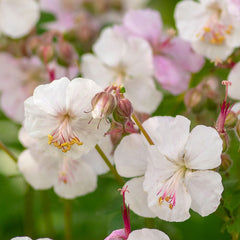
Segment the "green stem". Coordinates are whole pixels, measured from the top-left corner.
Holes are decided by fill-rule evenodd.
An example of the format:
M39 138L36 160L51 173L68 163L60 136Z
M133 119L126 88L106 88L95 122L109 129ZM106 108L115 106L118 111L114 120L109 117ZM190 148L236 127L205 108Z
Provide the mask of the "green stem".
M65 198L64 203L64 216L65 232L65 240L71 240L72 238L72 209L71 200L66 200Z
M48 196L48 191L42 191L40 192L41 198L42 206L44 218L45 229L46 231L46 236L53 237L54 237L54 228L51 215L50 201L49 194Z
M153 218L145 218L145 224L144 224L146 228L154 229L153 228L155 227L155 219Z
M132 116L133 119L137 125L144 136L149 143L150 145L154 145L154 142L153 141L148 134L144 128L141 123L138 119L136 115L133 113Z
M34 224L34 190L28 184L27 186L27 190L25 196L25 201L24 206L25 210L24 223L24 229L25 235L26 235L32 238L34 237L34 231L35 233Z
M125 182L123 179L118 173L109 160L98 144L95 147L95 148L106 164L109 168L112 173L117 181L118 181L121 186L122 186L126 183Z
M12 158L13 161L17 163L17 161L18 161L16 156L5 146L7 145L4 145L0 140L0 149L1 149L11 158Z

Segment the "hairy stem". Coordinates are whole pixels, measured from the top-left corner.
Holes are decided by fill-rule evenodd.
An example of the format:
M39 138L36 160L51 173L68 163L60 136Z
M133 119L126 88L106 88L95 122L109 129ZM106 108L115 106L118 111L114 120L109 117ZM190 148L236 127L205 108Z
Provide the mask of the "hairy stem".
M65 198L64 203L64 216L65 232L65 240L71 240L72 238L72 209L71 200L66 200Z
M109 160L98 144L95 147L95 148L106 164L109 168L112 173L117 181L118 181L121 186L122 186L126 183L125 182L123 179L118 173Z
M17 161L18 161L16 156L5 146L7 145L4 145L0 140L0 149L1 149L11 158L12 158L13 161L17 163Z
M149 143L150 145L154 145L154 142L153 141L148 134L144 128L141 123L138 119L136 115L135 115L133 112L132 117L134 121L137 125L144 136Z

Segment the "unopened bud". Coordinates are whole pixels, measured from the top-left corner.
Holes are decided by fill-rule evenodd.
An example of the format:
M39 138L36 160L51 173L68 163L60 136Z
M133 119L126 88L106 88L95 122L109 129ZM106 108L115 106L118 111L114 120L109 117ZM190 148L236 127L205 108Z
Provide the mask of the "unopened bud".
M40 46L37 50L37 54L42 61L46 63L50 62L54 57L54 50L53 46L49 44L50 45L44 45Z
M125 117L126 118L131 118L132 112L133 112L133 108L131 103L128 99L124 98L123 99L119 99L119 100L117 104L116 112L121 116Z
M187 108L192 110L193 112L197 113L201 111L202 111L203 107L204 107L205 99L202 92L198 89L195 88L190 90L185 94L184 101Z
M236 126L236 132L239 138L240 138L240 120L238 120Z
M221 133L220 136L223 142L222 146L223 148L222 152L225 152L227 149L229 145L229 138L227 134L228 133Z
M60 64L69 66L72 63L74 55L74 51L71 45L65 41L60 41L58 45L57 52L58 62L59 60Z
M101 118L99 119L106 118L115 110L116 104L115 97L110 93L104 92L100 92L95 95L91 102L92 106L92 117L96 119L97 118Z
M232 161L229 156L230 155L224 154L222 154L221 157L221 163L220 170L224 172L227 172L230 168L232 165Z
M224 125L224 126L229 127L234 127L236 124L238 120L237 115L232 111L230 111L226 118Z

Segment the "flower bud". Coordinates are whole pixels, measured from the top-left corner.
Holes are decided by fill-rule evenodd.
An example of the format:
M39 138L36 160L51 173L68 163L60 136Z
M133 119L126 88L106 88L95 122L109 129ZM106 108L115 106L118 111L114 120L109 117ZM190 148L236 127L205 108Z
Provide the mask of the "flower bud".
M238 120L236 126L236 132L239 138L240 138L240 120Z
M104 92L100 92L95 95L91 102L92 106L92 117L96 119L97 118L101 118L99 119L106 118L115 110L116 104L115 97L110 93Z
M201 112L204 106L205 100L205 99L202 92L199 89L195 88L190 90L185 94L184 100L186 107L196 113Z
M133 108L131 103L128 99L124 98L120 99L118 101L116 110L117 114L123 117L127 118L131 118L132 112L133 112Z
M72 63L74 55L74 51L71 45L65 41L60 41L56 50L57 52L58 62L59 60L60 64L69 66Z
M229 138L226 132L222 133L220 133L220 136L223 142L222 146L223 148L222 152L225 152L227 149L229 145Z
M236 124L238 120L237 115L232 111L230 111L226 117L226 119L224 125L224 126L229 127L234 127Z
M227 172L230 168L232 165L232 161L229 156L230 155L224 154L222 154L221 157L221 162L220 171Z
M50 44L48 45L44 45L40 46L37 50L37 54L42 61L46 63L50 62L54 57L54 53L55 54L53 46Z

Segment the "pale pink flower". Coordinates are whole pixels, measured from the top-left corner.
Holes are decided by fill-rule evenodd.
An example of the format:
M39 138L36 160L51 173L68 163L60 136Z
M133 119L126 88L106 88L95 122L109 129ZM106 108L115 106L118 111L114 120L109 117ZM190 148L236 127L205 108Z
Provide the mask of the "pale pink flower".
M0 80L1 102L1 107L5 114L10 118L18 122L22 123L24 116L24 102L27 98L31 96L34 90L38 85L48 83L50 82L48 74L46 69L39 59L35 57L29 58L15 58L11 55L6 53L0 53ZM49 68L54 71L56 79L66 75L67 70L54 63L50 63ZM72 78L77 75L78 69L72 66L69 70L70 77Z
M127 39L120 33L111 28L106 28L101 34L99 38L93 46L94 54L84 54L82 60L82 72L84 77L91 78L104 88L105 88L113 84L118 85L123 85L126 90L125 96L130 100L135 110L141 112L152 113L158 106L162 98L162 96L160 92L156 90L155 84L153 78L153 68L151 48L146 41L137 37L130 37Z
M193 49L200 54L208 58L213 60L218 59L224 60L233 52L234 48L240 46L240 34L239 21L237 21L237 18L230 13L228 7L228 0L200 0L196 2L191 0L186 1L182 1L177 4L175 11L175 18L177 27L179 31L180 36L187 41L191 42Z
M231 82L231 85L228 86L228 96L231 98L238 100L240 100L240 62L238 62L231 70L228 76L228 81Z
M143 38L148 41L152 48L153 54L154 72L156 78L163 88L169 91L173 94L179 94L186 90L191 77L191 73L195 73L201 69L204 63L204 59L199 55L192 51L190 44L178 37L174 37L165 33L162 29L162 21L158 12L150 9L145 10L141 10L129 11L124 17L123 22L123 26L117 27L118 30L124 32L126 36L133 35Z
M30 238L25 236L23 237L15 237L10 240L33 240ZM53 240L49 238L37 238L39 239L35 239L38 240Z
M238 18L239 21L240 19L240 0L228 0L228 6L229 12Z
M174 117L154 117L149 119L142 124L152 139L155 145L150 146L144 137L139 134L132 134L124 138L115 151L114 158L117 170L119 174L125 177L135 177L127 182L129 193L126 193L126 201L134 212L144 217L156 217L168 221L184 221L190 217L190 208L197 212L202 216L206 216L215 211L220 203L221 194L223 190L220 173L210 170L218 167L221 163L222 141L218 133L215 129L201 125L197 126L189 133L190 122L187 118L180 116Z

